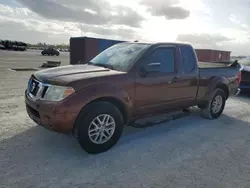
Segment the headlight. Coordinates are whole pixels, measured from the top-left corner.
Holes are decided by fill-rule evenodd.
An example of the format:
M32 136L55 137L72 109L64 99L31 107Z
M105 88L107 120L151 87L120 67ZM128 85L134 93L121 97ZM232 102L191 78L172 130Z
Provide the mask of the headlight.
M44 97L43 96L43 100L54 101L60 101L67 97L76 91L72 88L70 87L56 86L52 86L54 85L50 86L49 86Z

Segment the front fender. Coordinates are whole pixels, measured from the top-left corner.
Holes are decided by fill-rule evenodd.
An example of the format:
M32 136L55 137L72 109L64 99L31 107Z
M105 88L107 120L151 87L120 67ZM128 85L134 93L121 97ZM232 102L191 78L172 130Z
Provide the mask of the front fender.
M127 112L132 108L133 104L132 98L127 91L122 88L121 87L107 84L108 85L100 84L93 84L95 85L90 85L83 88L82 90L78 91L71 96L69 98L62 102L62 104L58 110L66 112L68 108L72 109L71 111L75 113L79 113L86 105L95 100L102 98L112 98L120 101L125 107Z

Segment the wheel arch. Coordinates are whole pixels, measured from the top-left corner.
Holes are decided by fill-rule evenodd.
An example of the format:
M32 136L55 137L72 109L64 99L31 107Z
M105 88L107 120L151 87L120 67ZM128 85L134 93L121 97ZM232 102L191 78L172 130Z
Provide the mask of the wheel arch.
M119 99L115 97L111 96L104 96L106 97L101 97L94 99L86 104L81 110L77 116L76 120L78 119L79 115L83 113L83 114L87 114L88 110L88 107L92 104L98 102L107 102L115 106L120 112L123 118L124 123L127 124L128 122L128 111L125 104ZM74 123L73 130L73 134L75 130L75 125Z
M226 96L226 99L228 99L229 95L229 90L228 86L224 83L218 83L215 88L215 89L219 88L217 89L221 89L225 92Z
M92 104L94 102L108 102L114 105L121 113L123 117L124 122L127 123L128 113L125 105L120 99L113 97L108 96L106 97L101 97L96 99L92 101L87 104L88 105Z
M208 88L209 96L208 94L208 99L211 98L212 93L213 95L214 90L218 88L223 90L226 94L226 100L229 96L229 91L230 93L229 84L229 80L225 77L219 76L217 77L216 77L212 79Z

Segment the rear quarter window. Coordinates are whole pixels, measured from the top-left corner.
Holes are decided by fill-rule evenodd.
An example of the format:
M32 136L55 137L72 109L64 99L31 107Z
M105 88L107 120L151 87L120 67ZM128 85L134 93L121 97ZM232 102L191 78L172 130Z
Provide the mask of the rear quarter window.
M196 66L196 60L193 49L191 48L193 47L188 46L184 45L186 46L180 46L182 61L182 69L185 73L189 73L194 71Z

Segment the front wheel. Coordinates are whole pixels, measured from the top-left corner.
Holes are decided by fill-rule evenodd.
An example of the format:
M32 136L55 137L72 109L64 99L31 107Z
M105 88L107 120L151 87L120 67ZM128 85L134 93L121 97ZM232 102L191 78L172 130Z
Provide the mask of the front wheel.
M203 116L209 119L215 119L219 117L223 112L225 106L226 100L226 96L225 92L221 89L217 88L213 93L213 94L211 98L208 102L205 108L203 109L202 110Z
M106 102L96 102L89 105L86 109L82 111L76 121L76 134L78 141L80 145L85 151L89 153L94 154L100 153L108 150L115 145L118 141L122 133L124 124L123 118L120 112L113 104Z

